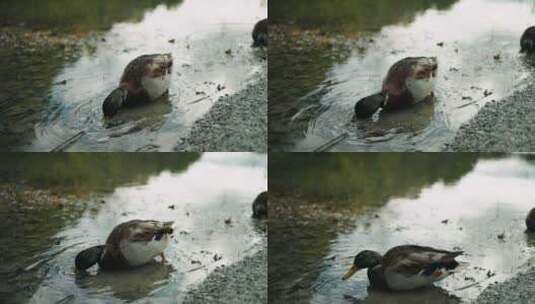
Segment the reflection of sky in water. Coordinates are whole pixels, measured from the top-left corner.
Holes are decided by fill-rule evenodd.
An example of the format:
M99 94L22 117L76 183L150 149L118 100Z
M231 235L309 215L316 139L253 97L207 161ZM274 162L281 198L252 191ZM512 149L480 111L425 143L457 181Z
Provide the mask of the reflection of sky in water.
M333 301L343 302L343 295L350 295L359 298L366 298L368 282L365 270L361 271L349 281L343 282L339 279L352 263L354 255L365 249L377 250L382 253L393 246L412 243L446 249L460 248L466 252L459 260L468 263L460 273L437 284L450 293L465 299L473 299L489 284L495 281L503 281L518 272L535 252L527 243L524 220L529 210L535 206L535 167L526 161L516 157L504 159L479 161L474 170L452 185L446 185L440 181L422 190L417 197L391 199L383 208L371 210L357 219L356 229L346 234L340 234L332 244L330 256L335 255L341 258L334 262L328 261L324 272L319 275L317 285L333 280L319 290L314 302L318 303L327 298L338 299ZM394 295L375 295L367 300L371 303L397 303ZM425 292L417 296L409 294L402 297L404 303L420 303L420 296L426 296ZM483 281L478 286L462 290L456 290L475 282L468 278L472 278L476 281ZM429 296L436 300L440 299L436 290L428 290ZM497 236L505 231L505 241L499 240ZM488 270L497 275L487 280Z
M327 75L326 93L320 103L330 108L310 123L307 137L297 148L308 150L344 132L352 134L350 138L336 148L340 151L355 150L403 151L410 150L436 151L441 149L445 143L453 139L455 131L464 123L474 116L484 103L506 96L523 85L530 76L519 52L519 39L523 31L532 24L535 13L533 2L523 1L464 0L457 3L445 11L429 9L419 15L410 23L383 27L379 33L372 36L374 40L364 52L356 50L346 62L334 65ZM365 139L365 132L356 129L354 124L346 124L352 119L354 103L364 96L378 92L388 69L395 62L403 58L414 56L437 56L439 63L439 70L435 92L438 102L432 107L418 111L414 110L384 116L374 127L386 130L404 128L402 132L388 140L370 141ZM492 92L490 96L484 97L484 90ZM493 60L496 54L500 54L500 60ZM443 47L436 46L440 42L444 43Z
M255 23L267 15L266 5L263 1L231 0L222 5L217 0L186 0L182 4L168 8L162 4L146 14L140 23L116 23L98 44L93 52L84 54L76 63L67 66L56 78L55 82L67 80L66 86L54 86L51 93L53 101L48 111L50 112L38 126L36 132L37 138L31 150L48 150L80 131L88 132L70 149L75 150L135 150L154 146L158 149L168 151L172 149L180 136L185 136L191 124L205 114L220 96L234 93L242 89L255 73L262 69L263 62L251 47L251 32ZM118 119L122 124L106 129L102 120L101 105L105 97L117 86L124 67L138 55L171 52L175 61L169 99L120 115ZM194 102L204 96L211 96L203 101ZM225 53L227 49L232 49L232 56ZM224 86L223 90L216 89L218 84ZM169 43L169 39L175 39L175 43Z
M116 298L127 300L141 299L145 297L166 301L182 298L186 290L199 283L217 266L233 264L244 257L255 253L262 245L264 234L258 232L251 217L251 204L257 194L267 188L267 160L265 155L240 153L214 154L208 153L182 173L175 174L165 171L153 177L144 185L118 188L104 199L106 203L89 209L76 226L67 228L56 237L63 238L62 245L67 250L54 258L47 277L33 297L36 303L40 299L59 300L73 293L80 302L95 298L106 301ZM105 242L106 238L113 227L122 222L136 218L175 221L175 239L165 251L170 266L152 265L128 272L102 273L74 282L73 266L74 256L82 249ZM215 254L223 257L216 263L213 258ZM230 218L232 225L225 225L224 220ZM203 265L191 263L198 260ZM91 274L97 273L94 267Z

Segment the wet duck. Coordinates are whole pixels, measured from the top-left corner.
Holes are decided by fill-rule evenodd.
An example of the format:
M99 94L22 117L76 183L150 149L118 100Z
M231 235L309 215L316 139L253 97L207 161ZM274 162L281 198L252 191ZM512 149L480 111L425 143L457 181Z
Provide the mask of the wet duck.
M253 214L253 218L263 218L268 216L268 195L267 191L264 191L257 196L253 203L252 208Z
M367 274L371 287L387 289L398 291L409 290L429 286L453 273L459 264L455 258L463 253L462 251L448 251L414 245L404 245L391 248L383 257L375 251L365 250L360 252L355 258L352 266L347 273L343 276L343 280L349 279L353 274L362 269L368 268Z
M253 47L267 46L268 44L268 19L263 19L256 23L253 30L252 34L253 42Z
M527 28L524 32L521 37L520 43L521 47L521 53L531 53L535 52L535 26L534 26Z
M358 101L355 105L354 109L356 118L367 118L371 116L380 108L386 111L400 109L422 101L427 99L427 97L432 96L438 63L436 57L409 57L396 62L389 70L384 80L381 92L365 97Z
M527 228L529 232L535 232L535 208L532 208L525 220Z
M162 222L150 220L133 220L117 225L112 231L108 237L105 245L98 245L82 251L75 257L75 265L78 270L82 271L87 269L97 263L103 269L108 270L127 269L133 267L140 266L149 262L156 256L161 256L162 262L166 261L163 252L168 245L172 237L173 229L173 222Z
M116 114L121 107L135 105L154 100L168 93L172 69L173 61L171 54L154 54L150 55L143 55L136 58L129 63L126 67L121 78L119 86L108 95L104 101L102 108L105 117L110 117Z

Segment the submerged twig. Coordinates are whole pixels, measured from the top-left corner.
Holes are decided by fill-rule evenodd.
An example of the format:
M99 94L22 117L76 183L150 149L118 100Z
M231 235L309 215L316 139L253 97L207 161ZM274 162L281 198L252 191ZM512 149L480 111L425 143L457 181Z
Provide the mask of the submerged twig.
M346 139L349 135L347 132L342 133L342 134L327 142L313 150L313 152L324 152L329 150L336 145Z
M187 104L194 104L202 101L211 97L210 95L206 95L206 96L199 98L190 102L187 102Z
M80 139L86 133L85 131L81 131L79 132L51 150L51 152L61 152Z
M454 290L457 291L464 290L475 286L491 278L489 277L482 280L478 281L477 281L473 283L467 285L456 289Z

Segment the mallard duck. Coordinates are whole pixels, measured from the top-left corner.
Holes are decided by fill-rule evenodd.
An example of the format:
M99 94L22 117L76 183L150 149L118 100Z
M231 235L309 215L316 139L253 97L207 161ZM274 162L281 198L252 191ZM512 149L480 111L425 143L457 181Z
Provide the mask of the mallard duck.
M155 100L168 93L173 63L172 54L153 54L151 55L143 55L136 58L127 65L120 80L119 87L112 91L103 102L102 109L105 117L110 117L116 114L121 107L136 105L146 102Z
M534 26L527 28L524 32L521 37L520 43L521 49L520 53L533 53L535 50L535 26Z
M400 109L425 100L432 95L438 66L436 57L409 57L396 62L388 71L383 83L381 92L360 99L355 105L354 109L356 118L368 118L381 108L386 111Z
M535 208L534 208L532 209L531 209L526 218L526 220L525 220L528 231L533 232L535 232Z
M253 29L252 35L253 41L253 47L267 46L268 44L268 19L263 19L256 23L256 24Z
M356 255L352 266L343 277L343 281L349 279L353 274L362 269L368 268L367 274L371 287L383 288L397 291L410 290L432 285L435 282L443 279L453 273L459 264L455 258L463 253L462 251L448 251L414 245L404 245L391 248L383 257L375 251L365 250Z
M252 207L253 214L253 218L260 218L267 217L268 215L268 195L267 191L264 191L257 196L254 201Z
M161 256L162 262L166 261L163 252L169 243L173 233L173 222L162 222L151 220L133 220L117 225L112 231L108 237L105 245L98 245L82 251L75 257L75 265L78 270L83 271L97 263L101 268L106 270L125 269L133 267L140 266L149 262L156 256Z

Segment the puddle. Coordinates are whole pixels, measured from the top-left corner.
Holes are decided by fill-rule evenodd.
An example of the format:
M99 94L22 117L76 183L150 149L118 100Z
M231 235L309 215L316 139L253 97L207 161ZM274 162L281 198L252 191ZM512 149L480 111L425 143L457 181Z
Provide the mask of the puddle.
M202 117L221 96L238 92L255 79L267 66L259 51L251 48L251 31L257 21L267 16L266 2L262 0L255 1L237 0L227 1L224 6L212 0L187 0L177 3L161 4L156 6L134 5L130 19L108 7L113 22L96 13L97 18L104 18L103 25L110 22L109 28L93 46L85 48L79 59L64 62L50 81L43 84L46 88L40 98L48 102L33 107L43 107L41 112L34 109L38 116L33 131L34 135L28 144L21 142L10 150L49 151L81 132L84 134L65 149L69 151L171 151L181 137L185 137L194 121ZM152 53L171 53L175 61L169 95L149 105L121 113L111 120L104 120L101 109L104 98L117 86L124 67L137 56ZM39 76L41 70L47 70L47 62L42 62L30 73L21 73L19 81L29 82ZM11 107L18 107L12 100L25 99L25 90L13 90L14 96L5 96ZM79 27L86 28L97 27L95 20L84 20ZM15 120L15 115L6 110L8 119ZM87 10L99 10L97 2ZM17 110L18 119L26 119ZM17 54L11 54L11 61L16 60ZM19 63L16 68L29 69L23 66ZM55 83L64 83L64 85L50 85ZM117 1L125 6L130 4ZM54 22L43 17L46 22Z
M281 50L284 65L273 64L274 68L292 65L292 61L300 64L297 80L289 79L271 92L276 105L269 110L274 119L273 150L311 151L341 134L348 133L348 138L331 149L331 151L439 151L452 140L459 127L473 117L485 103L503 98L520 89L533 79L531 69L519 52L519 36L532 23L535 13L533 1L462 0L458 1L408 1L397 5L390 1L354 4L361 12L347 13L349 4L329 8L323 17L295 3L287 8L296 12L295 16L286 16L281 9L273 13L275 20L284 23L281 19L289 18L303 29L319 29L323 32L344 34L343 38L334 38L333 47L326 47L319 55L300 51L294 54ZM356 101L378 91L389 67L402 58L416 56L437 56L439 63L434 103L419 106L402 112L381 114L378 121L351 122ZM295 105L295 109L284 108L283 100ZM277 126L287 124L289 130L280 130ZM353 43L348 47L335 47L345 43ZM308 69L307 65L316 65L316 69ZM277 61L277 56L271 55L272 61ZM310 56L308 64L303 56ZM302 85L302 90L291 88ZM490 22L480 22L483 17Z
M142 161L134 158L114 168L130 172L130 179L123 177L112 190L94 191L95 185L83 193L68 197L61 208L47 204L37 207L29 203L11 203L10 208L2 208L1 213L7 233L2 239L10 263L1 268L2 282L0 291L2 296L32 303L79 302L126 302L143 303L155 301L166 303L181 302L188 291L193 289L205 280L210 273L218 267L228 267L259 251L266 244L265 223L251 219L251 203L258 193L267 188L267 160L265 154L231 153L206 153L200 157L196 154L181 153L162 157L155 154L145 154L144 159L159 170L138 172L127 168L134 161ZM87 277L74 274L74 257L80 251L91 246L104 243L111 229L118 224L136 218L175 221L175 238L165 252L168 262L164 265L156 262L141 268L122 272L101 272L95 266ZM26 179L28 184L47 184L53 193L64 193L61 189L76 189L76 186L51 178L48 182L30 175ZM78 170L74 180L82 180L93 175L86 171ZM50 171L58 170L62 164L48 160ZM181 166L163 165L172 158ZM19 154L19 170L23 165L25 156ZM87 159L97 154L88 154ZM47 161L43 154L41 161ZM111 158L119 159L120 154ZM230 218L230 224L224 222ZM144 178L135 179L136 175ZM13 215L21 218L12 219Z
M378 156L344 154L340 156L324 156L319 173L324 170L333 193L338 199L324 199L325 195L312 195L328 210L354 214L348 225L339 225L338 221L321 217L321 213L310 213L306 219L289 221L279 218L270 228L270 268L272 264L271 252L284 251L275 256L283 261L275 262L275 266L286 265L287 269L270 269L270 275L282 272L270 295L283 302L289 300L301 303L453 303L473 301L489 283L505 280L523 270L535 252L534 239L525 233L524 218L534 203L527 198L534 196L535 164L532 158L520 156L462 155L458 159L442 154L434 154L427 159L391 155ZM412 243L446 249L461 248L466 253L458 259L463 262L462 271L436 284L437 287L420 292L388 293L367 290L368 280L364 270L346 282L340 279L351 265L354 257L360 250L369 249L383 253L393 246ZM360 167L360 173L352 173L356 177L360 176L362 180L350 179L348 171L338 171L339 179L334 179L336 164L344 164L354 170ZM452 168L449 174L439 168L439 173L427 170L427 177L421 177L424 168L432 167L432 157L436 164L441 163ZM397 173L386 176L372 160L381 160ZM353 185L354 194L344 196L338 184L346 180L346 187ZM275 229L291 225L297 228L287 230L287 237ZM420 176L407 181L402 180L404 174ZM289 239L295 245L292 250L284 249ZM412 174L402 172L402 168L414 167ZM289 180L281 174L281 184ZM383 180L384 187L378 186L377 180ZM301 185L306 190L306 179ZM277 173L272 173L271 178L276 178ZM272 191L279 188L270 186ZM503 241L499 236L504 233Z

